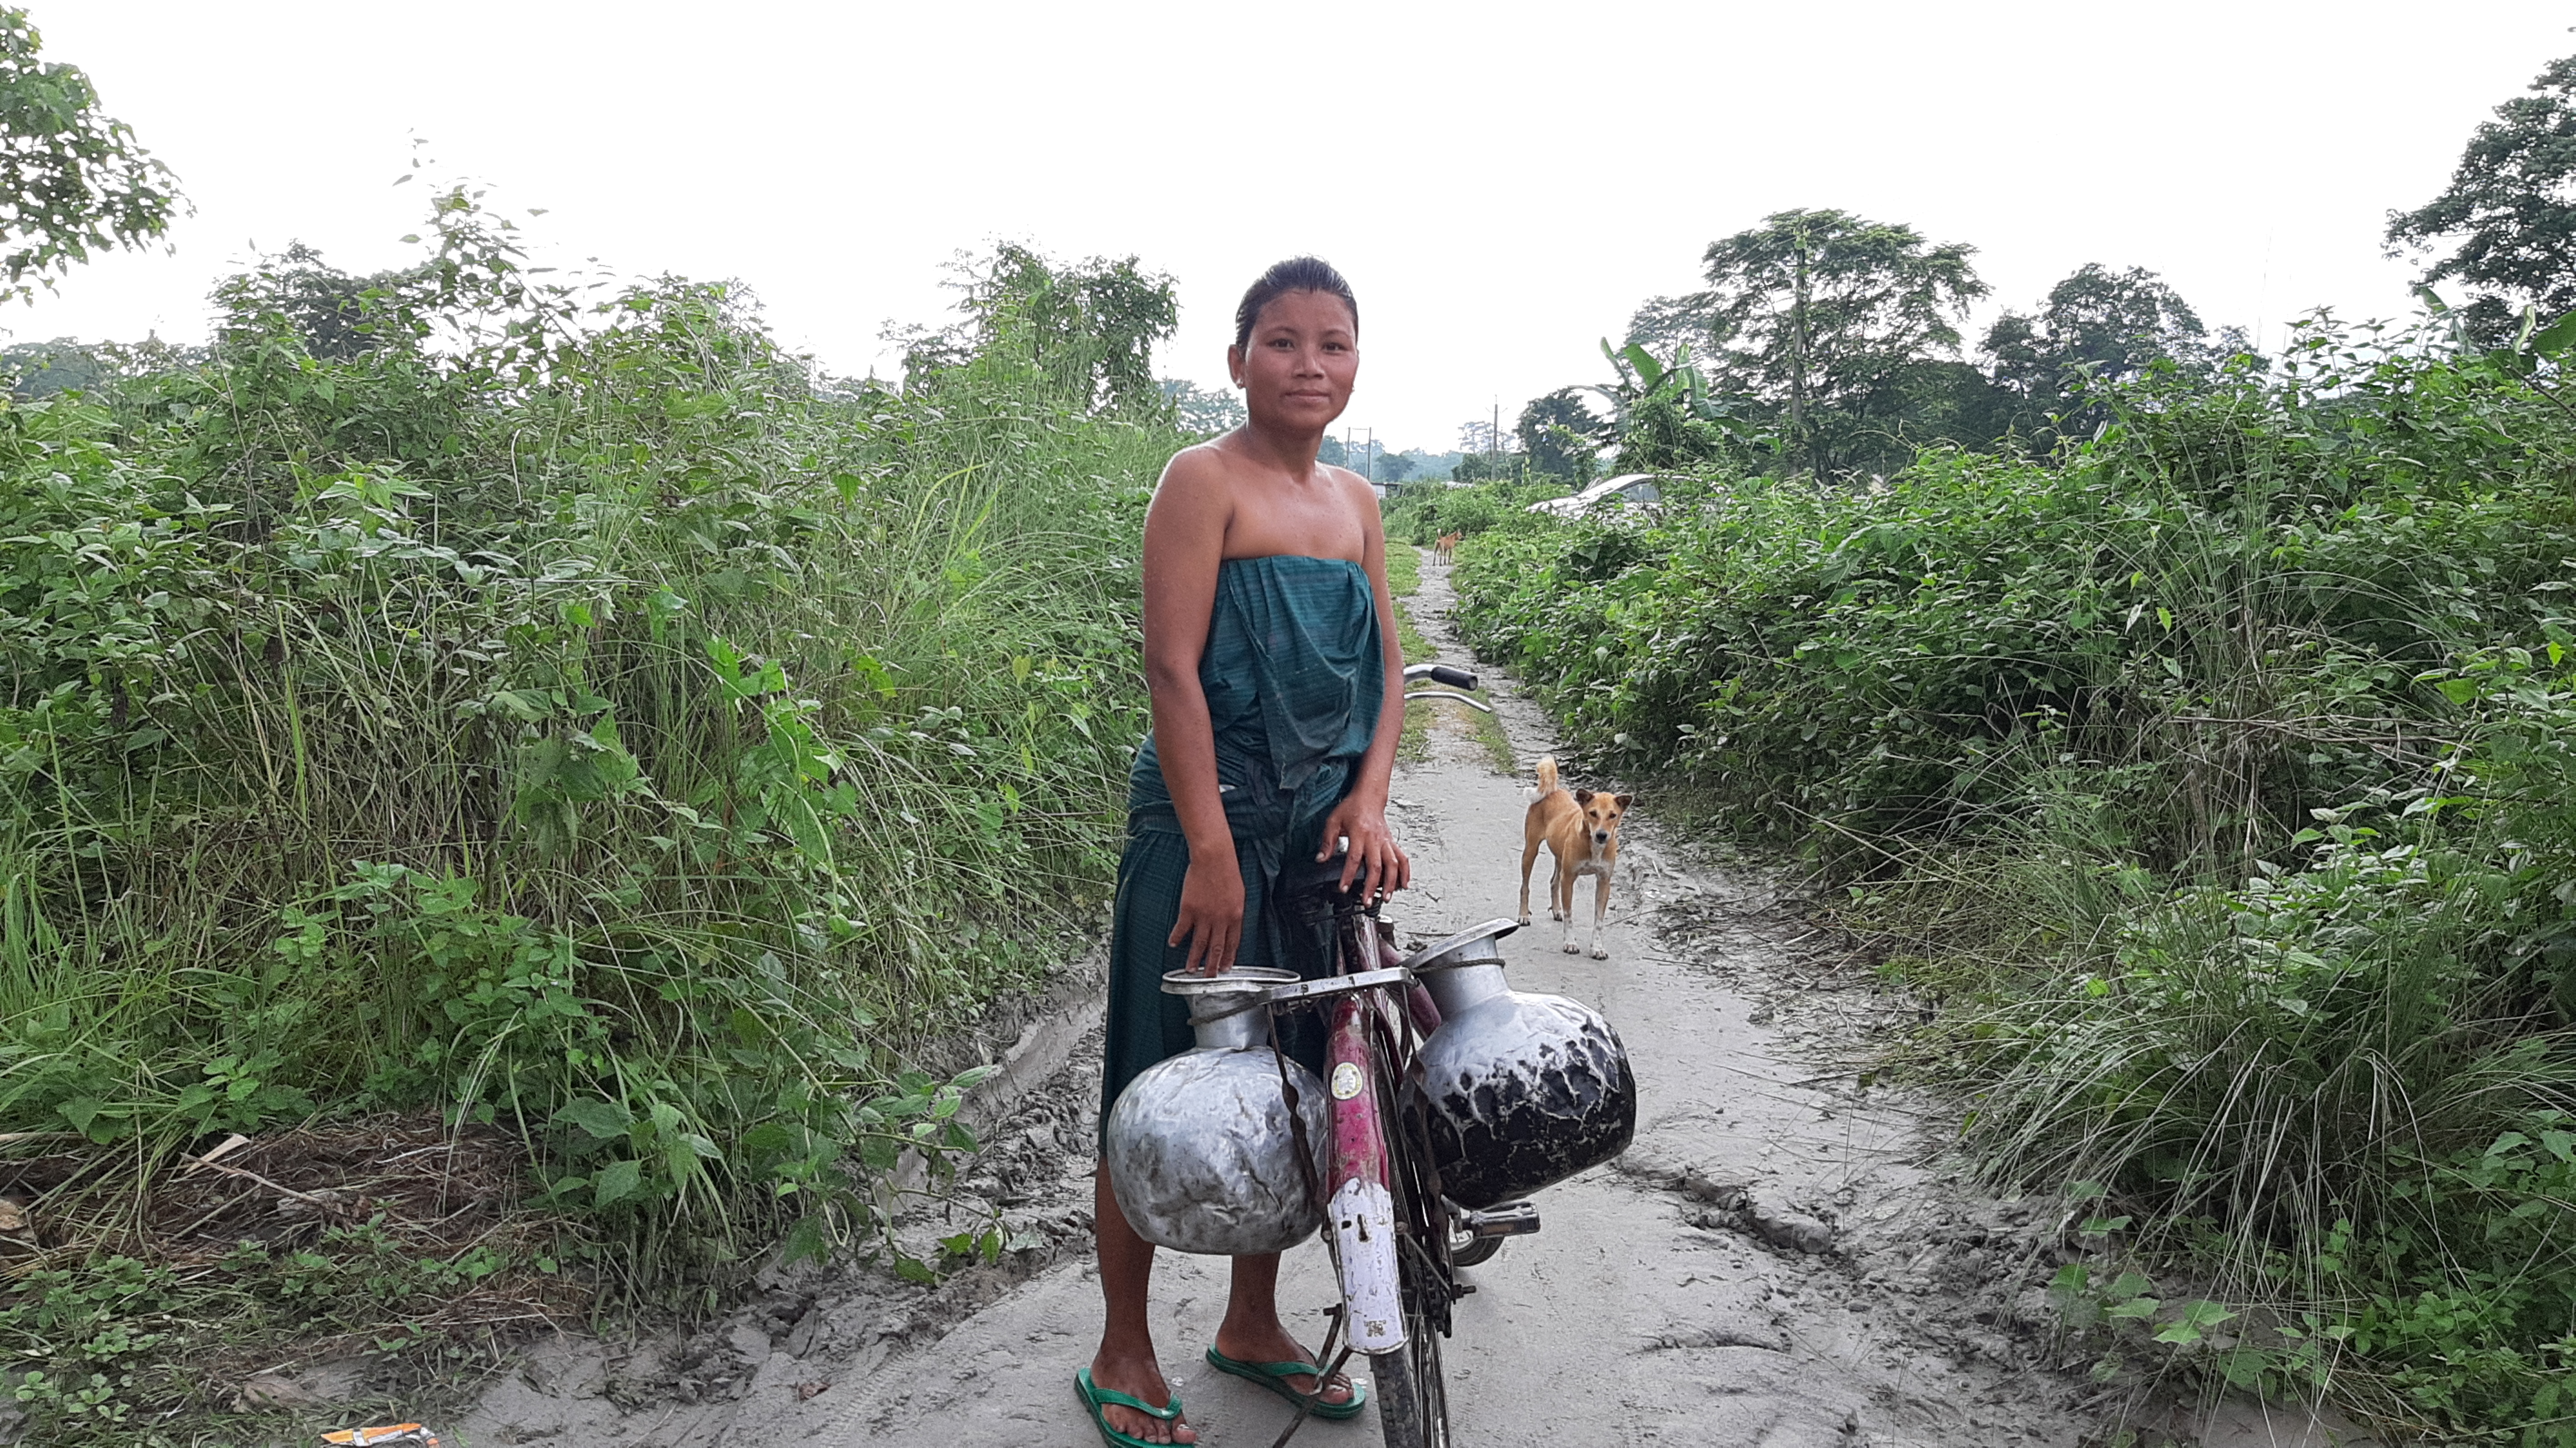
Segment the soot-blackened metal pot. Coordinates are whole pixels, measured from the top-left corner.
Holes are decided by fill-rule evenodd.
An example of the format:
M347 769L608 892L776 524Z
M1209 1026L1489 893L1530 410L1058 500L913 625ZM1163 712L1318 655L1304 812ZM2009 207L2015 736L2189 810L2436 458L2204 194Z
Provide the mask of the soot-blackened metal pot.
M1444 1194L1475 1210L1527 1195L1618 1155L1633 1139L1637 1105L1636 1081L1623 1045L1602 1015L1565 997L1512 991L1496 940L1517 926L1511 920L1495 920L1435 944L1405 961L1427 987L1443 1018L1420 1054L1419 1100Z
M1106 1129L1106 1157L1113 1193L1129 1223L1145 1241L1177 1250L1214 1256L1279 1252L1316 1234L1323 1220L1313 1184L1322 1181L1330 1129L1322 1086L1303 1065L1281 1059L1269 1043L1269 1013L1259 1002L1261 991L1298 979L1291 971L1242 968L1212 976L1167 974L1163 990L1189 998L1196 1047L1147 1069L1126 1087L1111 1110ZM1296 1095L1312 1172L1299 1165L1297 1138L1281 1088L1282 1066Z

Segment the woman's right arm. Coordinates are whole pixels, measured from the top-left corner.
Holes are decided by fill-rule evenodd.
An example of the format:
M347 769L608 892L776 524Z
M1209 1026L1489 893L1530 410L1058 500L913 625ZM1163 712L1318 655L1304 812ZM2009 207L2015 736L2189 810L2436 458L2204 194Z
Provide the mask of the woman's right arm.
M1230 968L1241 936L1245 903L1242 880L1218 784L1212 725L1198 672L1211 622L1231 503L1217 462L1194 449L1177 455L1165 471L1147 515L1143 544L1144 658L1158 758L1190 853L1178 918L1167 945L1189 944L1185 969L1210 974Z

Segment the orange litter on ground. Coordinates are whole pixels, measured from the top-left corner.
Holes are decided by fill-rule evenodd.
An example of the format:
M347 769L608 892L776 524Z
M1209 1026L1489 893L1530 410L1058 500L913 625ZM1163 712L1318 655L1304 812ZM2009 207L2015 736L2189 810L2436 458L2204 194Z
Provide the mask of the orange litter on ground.
M434 1432L419 1423L401 1423L397 1424L335 1431L323 1435L322 1442L334 1445L348 1445L352 1448L372 1448L376 1445L406 1445L410 1448L440 1448L440 1440Z

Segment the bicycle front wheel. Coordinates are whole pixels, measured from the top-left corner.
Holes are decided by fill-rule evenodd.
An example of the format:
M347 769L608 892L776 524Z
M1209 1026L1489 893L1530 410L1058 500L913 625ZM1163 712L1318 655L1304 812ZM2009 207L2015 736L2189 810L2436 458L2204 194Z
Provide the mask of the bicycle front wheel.
M1399 1239L1398 1266L1407 1341L1395 1351L1370 1355L1371 1370L1379 1400L1381 1430L1386 1448L1447 1448L1451 1445L1440 1346L1451 1326L1450 1308L1455 1296L1446 1266L1448 1225L1428 1169L1428 1141L1418 1129L1407 1130L1390 1069L1378 1073L1382 1119L1390 1124L1390 1184Z
M1445 1441L1445 1431L1432 1428L1423 1408L1423 1378L1415 1372L1416 1343L1409 1343L1399 1350L1370 1356L1373 1395L1376 1399L1385 1448L1434 1448Z
M1369 1360L1385 1448L1449 1448L1450 1444L1438 1336L1425 1321L1414 1320L1409 1341L1396 1351L1372 1355Z

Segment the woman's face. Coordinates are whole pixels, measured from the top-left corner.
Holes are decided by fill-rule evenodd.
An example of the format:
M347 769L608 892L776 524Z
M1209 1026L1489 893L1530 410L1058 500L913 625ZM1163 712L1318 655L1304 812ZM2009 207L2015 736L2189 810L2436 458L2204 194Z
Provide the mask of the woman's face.
M1343 414L1352 393L1358 365L1355 322L1350 307L1336 294L1316 291L1289 291L1269 301L1258 314L1247 347L1228 349L1232 380L1245 391L1247 412L1254 424L1319 432Z

